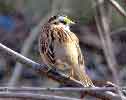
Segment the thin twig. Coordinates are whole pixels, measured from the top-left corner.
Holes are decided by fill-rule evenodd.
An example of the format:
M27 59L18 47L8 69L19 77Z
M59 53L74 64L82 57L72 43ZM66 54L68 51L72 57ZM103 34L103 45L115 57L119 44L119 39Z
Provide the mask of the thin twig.
M63 88L48 88L32 87L0 87L0 93L7 93L5 92L14 93L23 93L27 95L27 93L37 93L41 92L40 93L45 91L45 92L49 91L47 92L71 92L69 93L73 92L77 93L84 92L92 94L92 96L99 98L99 97L104 100L120 100L120 96L117 95L117 94L110 92L110 91L116 91L116 88L114 87L106 87L108 88L104 87L101 88L99 87L83 88L69 88L71 87ZM104 93L100 95L97 95L97 92L106 92L104 91L109 91L109 92L108 92L104 94ZM126 87L121 87L123 88L119 88L123 90L124 89L125 91ZM126 97L122 96L124 97L121 98L126 99Z
M126 17L126 11L121 7L117 1L113 0L106 0L119 12L122 16Z
M113 9L114 7L116 11L120 13L119 14L125 17L126 17L126 11L121 7L117 1L113 0L105 0L108 1L111 6L112 4ZM93 9L100 5L101 5L101 1L99 4L93 4L93 8L92 6Z
M111 91L116 91L116 88L114 87L97 87L83 88L76 88L78 87L74 88L70 87L58 88L48 88L34 87L0 87L0 92L8 92L6 91L11 92L18 92L16 91L21 92L32 92L30 91L37 92L48 91L52 92L56 91L54 92L59 92L59 91L63 92L67 91L68 92L81 92L84 91L82 92L89 91L95 91L93 92L98 91L98 92ZM126 87L120 87L120 90L126 90Z
M38 94L28 93L21 93L7 92L0 92L0 98L17 98L28 99L32 100L30 99L35 100L44 100L42 99L47 100L81 100L79 99L68 97L61 96L47 95Z

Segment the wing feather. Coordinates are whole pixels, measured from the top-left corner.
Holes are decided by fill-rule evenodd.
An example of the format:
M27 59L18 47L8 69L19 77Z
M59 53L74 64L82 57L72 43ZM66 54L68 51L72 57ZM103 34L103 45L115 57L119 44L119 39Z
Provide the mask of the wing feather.
M45 57L42 58L46 60L43 61L50 63L51 64L55 64L55 58L54 54L55 56L54 49L54 45L53 47L55 36L54 38L53 34L50 29L51 28L50 25L46 24L48 25L44 25L41 30L40 33L41 31L39 41L39 50L41 55Z
M79 41L76 35L70 31L65 31L62 27L55 25L56 26L51 26L47 24L48 25L44 25L41 31L40 30L41 34L39 41L39 46L41 55L45 56L43 57L48 63L49 64L53 64L53 66L56 62L55 53L55 41L59 42L59 44L63 44L67 43L71 45L69 49L69 47L64 47L69 50L71 51L67 51L69 52L68 56L70 56L70 60L68 61L70 61L72 65L71 65L73 70L70 71L73 71L76 76L79 77L76 79L82 82L82 83L85 87L92 86L93 84L89 77L87 75L85 71L84 61L83 56L81 52L80 46L79 45ZM73 51L74 50L76 51Z

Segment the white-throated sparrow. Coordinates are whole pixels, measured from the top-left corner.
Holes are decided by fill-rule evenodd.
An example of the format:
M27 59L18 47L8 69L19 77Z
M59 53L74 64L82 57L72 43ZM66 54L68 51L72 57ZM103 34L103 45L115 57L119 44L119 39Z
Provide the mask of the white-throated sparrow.
M82 82L83 86L86 87L93 86L93 84L91 80L88 76L85 71L85 68L83 56L80 49L79 42L79 41L76 35L72 32L71 32L69 28L70 24L74 24L75 23L68 18L69 17L63 16L57 15L59 16L54 16L49 19L42 27L40 31L39 44L39 50L44 63L50 66L52 66L77 80L81 82Z

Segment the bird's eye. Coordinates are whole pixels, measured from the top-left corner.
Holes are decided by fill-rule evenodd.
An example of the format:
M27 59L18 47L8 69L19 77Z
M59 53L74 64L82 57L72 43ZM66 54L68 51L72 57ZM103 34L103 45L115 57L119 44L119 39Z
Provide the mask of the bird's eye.
M50 22L56 19L58 17L55 16L53 16L47 21Z

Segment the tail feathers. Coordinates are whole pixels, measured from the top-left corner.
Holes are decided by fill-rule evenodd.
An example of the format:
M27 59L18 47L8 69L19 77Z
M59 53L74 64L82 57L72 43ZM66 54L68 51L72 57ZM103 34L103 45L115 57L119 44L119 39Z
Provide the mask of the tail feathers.
M77 77L77 81L78 79L81 83L82 81L83 86L86 87L93 87L94 86L93 83L89 77L84 70L85 69L82 69L78 67L78 69L76 66L75 74Z
M90 78L85 74L85 76L84 74L82 78L80 78L80 80L82 83L84 87L93 87L94 86Z

